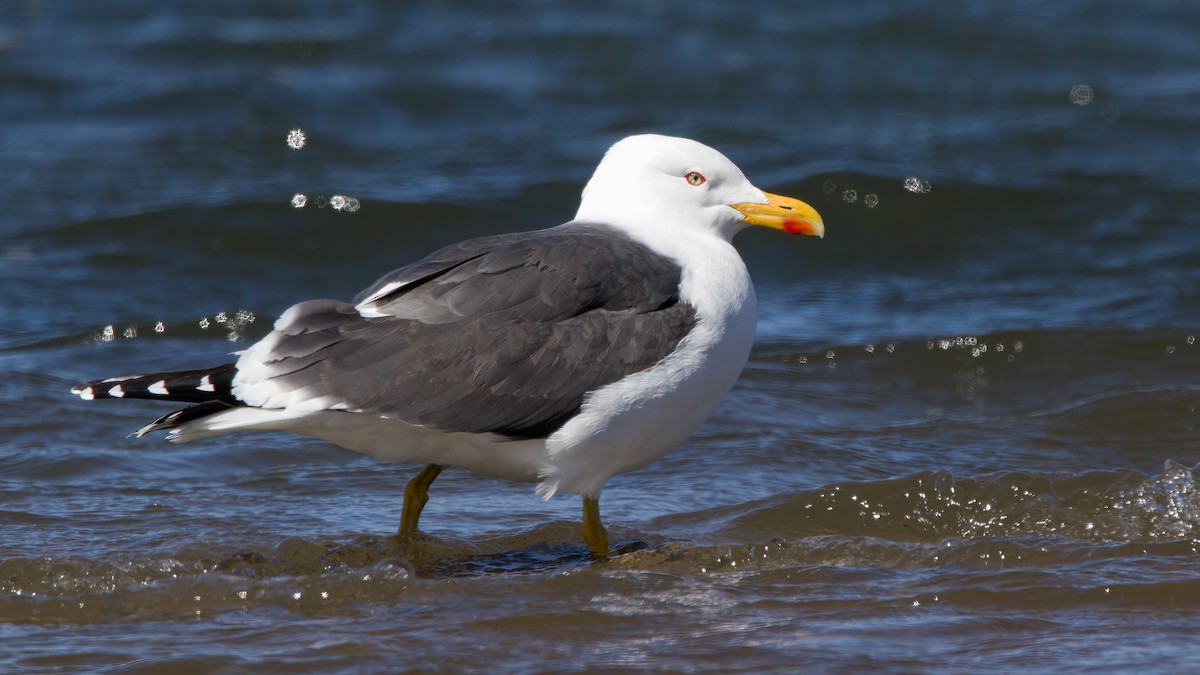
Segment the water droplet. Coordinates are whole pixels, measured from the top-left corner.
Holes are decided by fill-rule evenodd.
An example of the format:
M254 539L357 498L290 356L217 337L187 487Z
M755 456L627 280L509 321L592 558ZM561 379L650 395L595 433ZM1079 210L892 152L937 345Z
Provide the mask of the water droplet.
M932 187L930 183L914 176L910 176L904 180L903 187L908 191L917 194L927 194L931 191Z
M823 193L828 195L834 193L837 189L837 184L833 181L827 179L823 184L821 189Z
M206 317L202 317L198 324L201 329L207 329L210 325L210 320Z
M291 205L296 208L303 208L307 203L307 196L302 193L296 193L291 200Z
M415 573L415 568L407 561L401 558L396 557L392 558L386 558L375 564L373 570L379 578L390 581L402 581L411 578Z
M160 321L155 324L154 329L156 333L161 333L165 332L165 326L164 322Z
M858 196L856 191L852 189L843 192L842 198L845 203L853 203L857 200Z
M240 340L242 336L242 330L256 320L254 313L243 309L238 309L231 318L223 312L218 315L218 320L222 322L224 326L229 332L227 339L232 342Z
M287 138L287 144L293 149L297 150L303 148L306 142L306 137L304 133L301 129L297 128L289 131Z
M869 194L864 197L863 201L864 205L868 208L875 208L879 202L879 197L875 194Z
M328 201L328 205L333 209L340 212L352 213L358 211L361 205L357 198L341 195L332 195ZM319 207L323 207L325 204L324 198L318 197L317 202Z
M1091 86L1084 84L1079 84L1071 88L1069 96L1072 103L1076 105L1083 106L1091 104L1094 98L1094 92Z

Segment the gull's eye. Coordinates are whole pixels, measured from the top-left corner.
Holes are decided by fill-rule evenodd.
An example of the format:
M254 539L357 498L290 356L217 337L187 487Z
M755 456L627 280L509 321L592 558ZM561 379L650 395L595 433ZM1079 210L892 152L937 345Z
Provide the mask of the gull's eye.
M684 176L685 180L692 186L698 186L703 184L706 182L706 178L701 173L694 171L689 171Z

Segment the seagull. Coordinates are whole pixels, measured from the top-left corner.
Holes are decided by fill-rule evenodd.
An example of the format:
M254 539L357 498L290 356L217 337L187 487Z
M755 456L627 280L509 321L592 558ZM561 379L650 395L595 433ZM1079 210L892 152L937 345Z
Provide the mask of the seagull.
M564 492L582 496L582 538L594 557L613 556L598 508L601 491L609 477L643 467L681 445L707 418L737 379L748 359L755 333L756 297L747 268L731 242L735 234L751 225L823 238L824 222L810 204L759 190L722 153L691 139L641 134L618 141L606 153L585 187L575 219L550 229L481 237L450 245L383 276L350 302L323 299L302 302L285 310L266 337L235 355L238 360L209 368L116 377L79 384L71 391L84 399L149 399L191 403L138 429L135 436L166 429L170 441L182 442L238 431L282 431L318 438L381 460L426 465L405 487L398 537L414 537L430 486L446 466L494 477L535 483L542 499Z

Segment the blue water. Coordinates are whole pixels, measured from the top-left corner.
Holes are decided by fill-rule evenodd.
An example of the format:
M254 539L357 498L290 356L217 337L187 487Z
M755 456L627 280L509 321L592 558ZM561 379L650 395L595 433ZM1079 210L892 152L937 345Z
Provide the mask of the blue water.
M947 3L447 3L108 3L0 2L0 405L0 663L7 670L503 670L856 670L950 672L998 669L1184 671L1195 669L1200 600L1200 435L1200 126L1200 5L1159 2ZM77 381L129 372L207 366L248 345L293 301L351 295L388 270L463 237L556 225L573 215L580 189L608 144L641 131L689 136L725 151L760 188L805 199L825 216L824 241L747 231L737 241L759 289L759 344L741 381L698 435L659 463L609 482L602 505L614 539L652 547L608 564L589 563L578 542L576 499L537 500L530 488L448 471L435 485L422 524L431 538L415 553L389 545L410 467L387 466L315 441L285 436L234 436L180 446L125 435L166 410L139 402L85 403L66 394ZM317 206L336 194L360 200L354 214ZM298 127L308 142L296 151L285 140Z

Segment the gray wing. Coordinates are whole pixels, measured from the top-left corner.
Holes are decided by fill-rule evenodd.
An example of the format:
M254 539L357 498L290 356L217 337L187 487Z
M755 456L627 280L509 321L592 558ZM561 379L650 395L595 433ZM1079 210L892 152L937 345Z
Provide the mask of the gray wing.
M587 392L652 366L673 351L695 324L695 309L679 300L680 266L612 229L597 225L573 224L537 232L481 238L454 245L386 275L358 296L357 305L327 300L304 302L287 311L272 334L246 353L256 353L256 363L238 365L281 390L331 402L329 407L383 415L446 431L490 432L529 439L549 435L578 411Z

